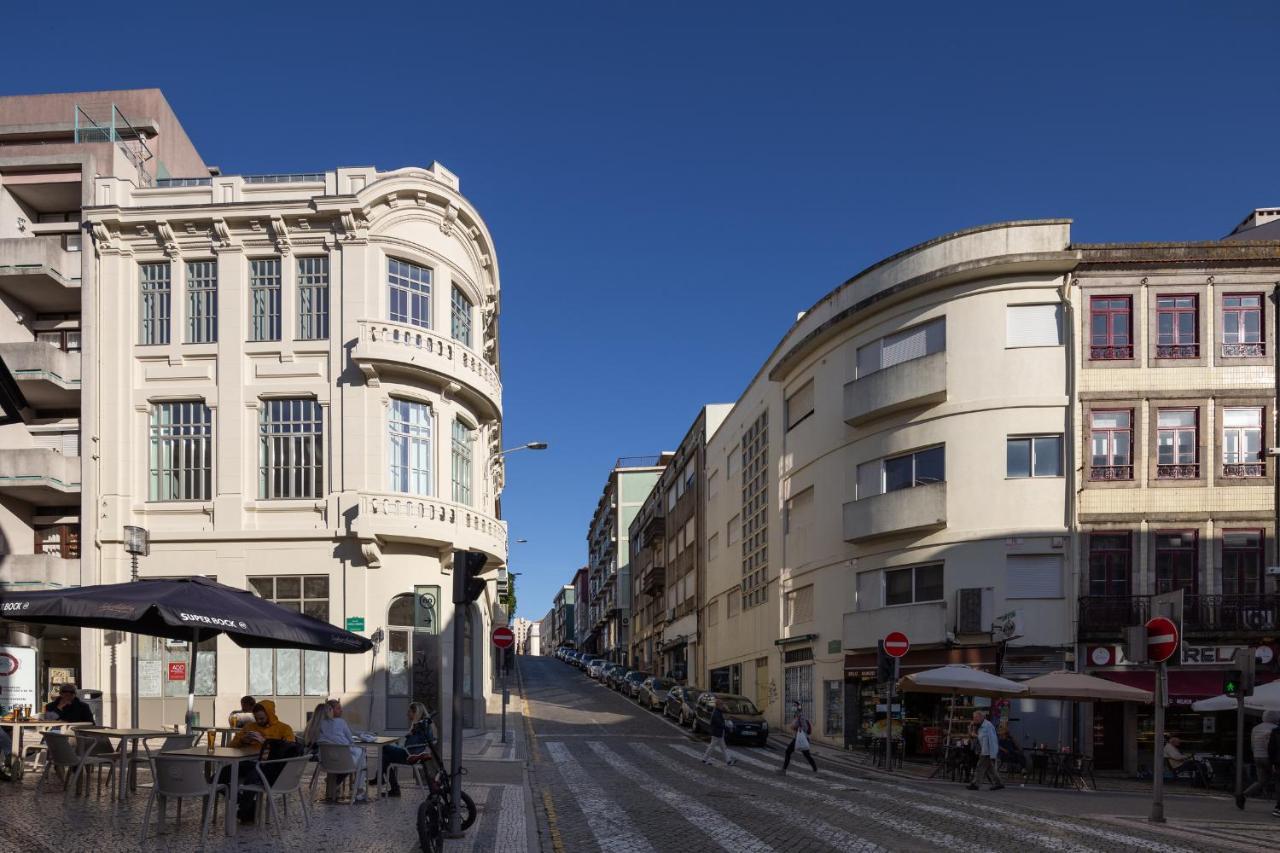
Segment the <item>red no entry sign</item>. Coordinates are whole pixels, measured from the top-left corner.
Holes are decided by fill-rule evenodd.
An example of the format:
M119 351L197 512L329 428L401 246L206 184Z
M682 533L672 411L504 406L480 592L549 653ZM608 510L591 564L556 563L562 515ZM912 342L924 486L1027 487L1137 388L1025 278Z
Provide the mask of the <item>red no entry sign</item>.
M1154 662L1162 662L1172 657L1179 648L1180 642L1177 626L1169 618L1158 616L1151 619L1146 623L1148 658Z
M892 657L897 658L903 657L908 651L910 647L909 641L906 635L898 630L887 634L883 641L885 652Z
M515 633L508 627L500 626L494 628L491 635L492 643L497 647L503 649L509 648L514 645L515 639Z

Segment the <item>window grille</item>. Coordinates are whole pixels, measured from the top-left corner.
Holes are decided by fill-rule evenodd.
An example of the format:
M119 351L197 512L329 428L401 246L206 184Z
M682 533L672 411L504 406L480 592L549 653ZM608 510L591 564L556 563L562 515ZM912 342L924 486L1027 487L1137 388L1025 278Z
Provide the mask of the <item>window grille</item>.
M1228 294L1223 297L1222 328L1223 357L1261 357L1265 355L1265 342L1263 334L1263 297L1259 294Z
M250 332L252 341L279 341L281 337L281 262L279 258L250 260L250 291L251 315Z
M388 257L388 273L390 316L391 321L404 323L424 328L431 328L430 302L431 298L431 269Z
M1120 360L1133 358L1132 325L1132 305L1130 297L1091 297L1090 308L1090 360Z
M256 697L273 696L328 696L328 654L320 651L289 649L249 649L249 692ZM259 596L287 609L302 613L323 622L329 622L329 577L324 575L303 575L299 576L253 577L248 579L250 589Z
M472 466L473 430L460 420L455 420L453 424L452 445L452 501L470 506L472 498Z
M187 343L213 343L217 341L217 270L216 261L189 261L186 266L187 318Z
M329 260L327 256L298 258L298 307L299 315L298 340L320 340L329 338Z
M171 281L170 264L166 262L139 264L140 282L140 345L163 345L170 343L171 291Z
M451 300L451 317L452 337L468 347L472 347L472 313L473 305L460 288L455 285L452 289Z
M156 404L151 411L150 434L149 491L150 501L210 500L212 480L212 412L203 402L172 402Z
M259 498L267 499L316 498L324 495L323 471L323 409L317 401L309 399L273 399L263 401L260 416Z
M409 494L432 495L431 454L432 420L430 407L424 403L392 398L390 408L389 433L390 455L390 478L392 490Z

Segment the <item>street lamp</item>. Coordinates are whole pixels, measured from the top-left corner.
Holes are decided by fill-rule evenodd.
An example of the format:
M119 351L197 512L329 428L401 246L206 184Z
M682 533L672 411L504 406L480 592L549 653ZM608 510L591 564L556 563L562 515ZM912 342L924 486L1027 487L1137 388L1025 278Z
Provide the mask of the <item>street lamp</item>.
M149 530L139 526L128 525L123 528L124 536L124 548L131 557L131 582L138 581L138 556L149 556ZM139 689L137 664L138 658L138 633L132 633L130 646L131 684L131 718L133 727L137 729L140 725ZM194 647L192 651L193 661L195 654Z
M548 443L544 441L534 441L512 448L500 451L497 455L502 456L522 450L544 450L548 449Z

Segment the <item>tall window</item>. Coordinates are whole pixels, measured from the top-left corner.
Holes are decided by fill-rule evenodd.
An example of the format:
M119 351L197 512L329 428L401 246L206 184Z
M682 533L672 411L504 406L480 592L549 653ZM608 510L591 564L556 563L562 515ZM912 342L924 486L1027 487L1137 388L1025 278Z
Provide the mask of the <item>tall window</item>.
M1132 550L1130 533L1095 533L1089 535L1089 594L1095 596L1128 596L1130 588Z
M1043 477L1059 477L1063 475L1062 435L1058 435L1011 437L1007 438L1007 477L1012 478Z
M158 403L152 407L150 416L149 459L149 500L156 501L210 500L212 490L212 411L200 401Z
M431 269L392 258L388 258L388 272L390 317L391 321L404 323L424 328L431 328Z
M472 505L472 467L474 431L463 422L455 419L453 423L452 444L452 501L466 505Z
M1259 294L1228 294L1223 297L1222 326L1222 356L1227 357L1261 357L1265 355L1265 343L1263 335L1263 297Z
M140 308L140 345L161 345L170 343L171 291L171 281L170 266L168 262L139 264Z
M1186 296L1157 296L1157 329L1156 358L1195 358L1199 356L1198 337L1198 297L1194 295Z
M1162 409L1158 411L1157 460L1157 477L1169 479L1194 479L1199 476L1197 430L1197 409Z
M293 649L249 649L249 692L255 696L328 696L328 653ZM299 612L323 622L329 622L329 579L327 575L274 576L248 578L250 589L259 596L292 611Z
M1091 463L1089 476L1091 480L1131 480L1133 476L1132 443L1132 410L1094 411L1090 414L1090 429Z
M1197 534L1193 531L1175 531L1173 532L1157 532L1155 538L1155 590L1157 594L1166 593L1180 588L1194 593L1197 587Z
M298 257L297 277L299 322L298 331L298 340L319 340L329 338L329 260L327 256Z
M814 385L814 380L811 379L785 400L785 411L786 427L788 431L810 417L814 412L815 408Z
M1223 532L1223 562L1222 587L1224 595L1257 595L1263 591L1263 533L1258 530L1228 530Z
M453 338L468 347L472 347L472 317L473 305L460 288L454 285L451 292L451 333Z
M768 529L768 416L766 412L761 414L744 433L741 444L743 475L742 498L742 560L741 602L744 610L767 601Z
M250 300L251 306L250 341L279 341L281 337L281 262L279 258L250 260Z
M259 498L266 499L315 498L325 495L324 478L323 409L315 399L269 399L262 402L259 433Z
M1225 408L1223 414L1223 477L1230 478L1265 477L1265 462L1262 445L1263 408L1245 408Z
M189 261L186 266L187 320L187 343L212 343L217 341L217 261L207 261Z
M391 490L400 492L419 495L432 495L431 457L432 415L430 407L424 403L392 398L390 405L389 438L390 452L390 472Z
M1090 358L1097 360L1133 359L1132 324L1132 305L1130 297L1095 296L1090 299Z

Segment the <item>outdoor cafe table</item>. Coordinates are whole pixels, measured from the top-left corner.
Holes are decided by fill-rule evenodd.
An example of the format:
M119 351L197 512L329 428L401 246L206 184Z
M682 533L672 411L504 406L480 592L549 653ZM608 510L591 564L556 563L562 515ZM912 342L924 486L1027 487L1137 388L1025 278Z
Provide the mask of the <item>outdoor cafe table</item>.
M381 767L382 746L396 743L402 739L398 736L377 735L368 740L357 740L354 745L364 748L366 755L366 773L378 775L372 777L375 781L375 789L379 797L383 796L385 784L382 778Z
M222 746L228 746L233 737L245 729L238 727L198 727L195 729L203 737L206 732L213 731L219 735L219 744Z
M161 755L197 760L204 760L215 765L215 777L220 774L220 767L229 766L228 798L225 813L225 834L229 837L236 835L237 823L237 805L239 789L239 770L241 761L256 758L260 753L260 747L216 747L211 751L204 745L190 748L164 751Z
M80 728L93 725L89 723L72 723L56 720L31 720L19 722L0 720L0 727L13 728L13 754L19 758L25 760L23 741L24 732L27 728L35 731L50 730L56 728Z
M123 803L128 787L127 778L131 759L137 758L138 741L150 738L173 736L173 731L146 729L121 729L95 727L81 729L85 733L119 739L117 759L119 764L118 777L118 800Z

